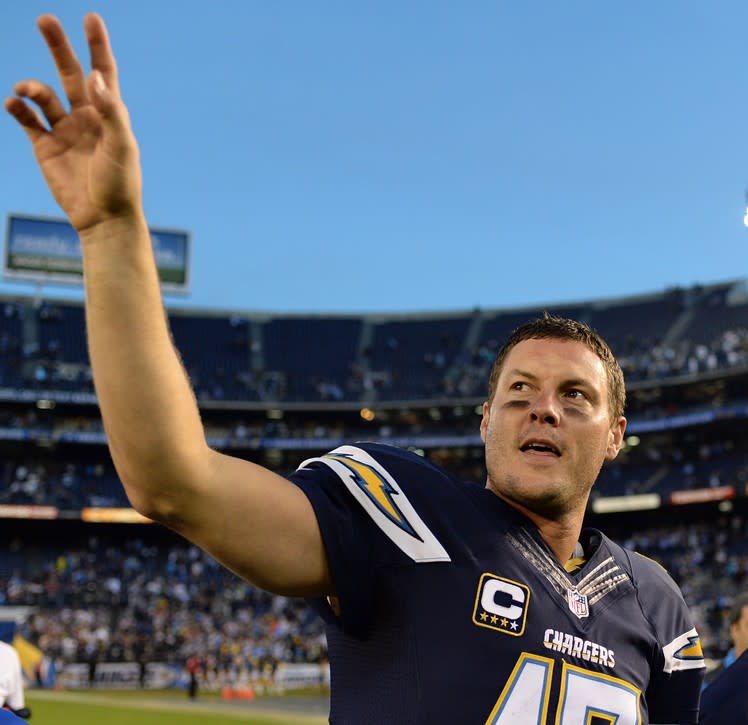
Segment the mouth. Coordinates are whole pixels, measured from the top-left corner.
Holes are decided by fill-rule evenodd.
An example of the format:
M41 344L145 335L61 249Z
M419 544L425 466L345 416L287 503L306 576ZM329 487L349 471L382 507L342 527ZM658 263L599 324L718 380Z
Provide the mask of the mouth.
M529 453L546 457L561 457L561 451L551 442L546 440L536 439L531 439L522 444L520 447L521 452L525 453Z

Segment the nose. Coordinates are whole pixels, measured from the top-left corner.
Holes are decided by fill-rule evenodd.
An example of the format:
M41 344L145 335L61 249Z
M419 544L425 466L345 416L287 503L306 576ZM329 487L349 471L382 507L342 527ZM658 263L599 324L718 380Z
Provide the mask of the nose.
M530 416L533 422L541 422L553 426L559 425L560 415L557 407L557 403L551 395L538 395L533 402L530 408Z

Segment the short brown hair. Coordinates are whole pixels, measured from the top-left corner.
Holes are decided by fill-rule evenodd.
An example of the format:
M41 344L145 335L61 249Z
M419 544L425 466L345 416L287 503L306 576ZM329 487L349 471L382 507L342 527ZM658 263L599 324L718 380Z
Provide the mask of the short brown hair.
M489 377L488 390L488 401L493 400L503 364L510 351L520 342L531 339L554 339L575 341L583 344L596 354L605 366L608 385L608 399L612 421L618 420L623 414L625 406L625 386L623 373L609 346L599 334L586 324L575 320L559 317L545 311L542 317L534 319L514 330L510 336L498 352Z
M737 595L733 601L729 611L729 621L730 625L735 625L741 618L743 609L748 605L748 591Z

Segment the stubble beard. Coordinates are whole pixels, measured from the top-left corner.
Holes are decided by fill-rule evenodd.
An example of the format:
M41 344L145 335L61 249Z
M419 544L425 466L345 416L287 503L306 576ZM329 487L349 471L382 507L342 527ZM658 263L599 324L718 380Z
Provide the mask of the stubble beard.
M524 479L516 475L506 473L493 476L489 468L488 479L488 487L506 501L511 504L516 504L533 513L549 520L555 520L567 515L571 509L575 507L568 494L568 484L558 481L546 482L541 485L533 486Z

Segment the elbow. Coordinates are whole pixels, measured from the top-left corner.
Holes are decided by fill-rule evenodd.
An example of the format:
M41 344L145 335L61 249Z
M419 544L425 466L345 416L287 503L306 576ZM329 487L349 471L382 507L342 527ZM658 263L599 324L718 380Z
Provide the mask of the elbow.
M162 475L148 475L142 473L138 475L124 475L120 472L119 477L131 506L138 513L147 518L172 528L179 528L179 524L183 519L191 497L188 486L184 485L183 479L169 477Z
M123 480L123 484L128 499L133 509L142 516L165 525L173 527L169 522L178 519L179 515L172 501L166 496L160 495L156 492L141 489L136 486L131 484L126 484Z
M191 506L192 494L196 492L203 460L194 455L186 455L182 452L166 455L162 450L160 454L152 457L118 456L116 449L109 447L121 483L131 505L139 514L175 529Z

